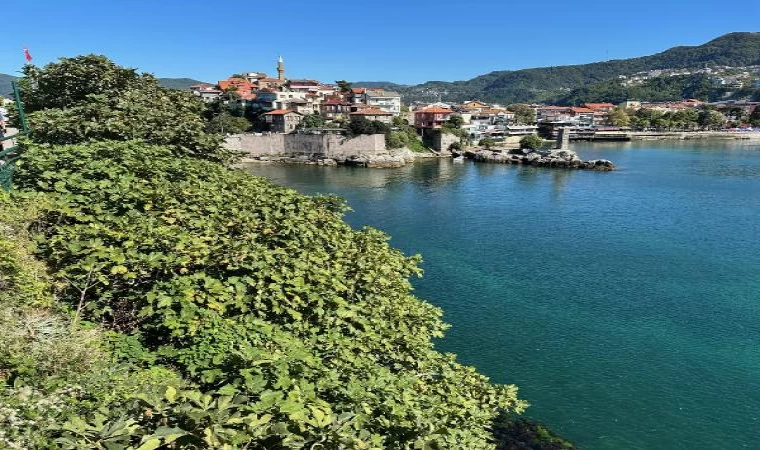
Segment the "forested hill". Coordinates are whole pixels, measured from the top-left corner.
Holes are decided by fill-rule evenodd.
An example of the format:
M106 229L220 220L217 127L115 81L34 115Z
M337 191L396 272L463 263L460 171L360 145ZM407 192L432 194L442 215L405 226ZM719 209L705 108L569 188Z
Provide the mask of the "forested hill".
M189 78L159 78L158 80L160 85L167 88L184 90L191 86L203 82ZM11 97L12 88L10 83L18 77L5 74L0 74L0 96L7 97Z
M661 69L696 68L722 66L747 66L760 64L760 32L737 32L727 34L702 45L675 47L654 55L629 59L608 61L588 64L493 72L465 81L450 82L432 81L402 90L406 101L417 100L430 100L439 96L442 100L459 101L474 99L501 103L536 102L561 98L571 91L595 84L609 81L620 75L630 75L638 72Z
M10 75L4 74L0 74L0 97L11 97L12 89L11 82L17 78Z
M160 85L166 88L183 90L187 89L191 86L205 82L189 78L159 78L158 81Z

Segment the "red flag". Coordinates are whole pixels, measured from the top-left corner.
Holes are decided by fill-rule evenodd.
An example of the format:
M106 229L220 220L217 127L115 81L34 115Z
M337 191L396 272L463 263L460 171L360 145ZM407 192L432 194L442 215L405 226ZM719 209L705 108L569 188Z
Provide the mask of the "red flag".
M31 63L32 59L32 57L30 54L28 49L26 48L23 49L25 57L27 63Z

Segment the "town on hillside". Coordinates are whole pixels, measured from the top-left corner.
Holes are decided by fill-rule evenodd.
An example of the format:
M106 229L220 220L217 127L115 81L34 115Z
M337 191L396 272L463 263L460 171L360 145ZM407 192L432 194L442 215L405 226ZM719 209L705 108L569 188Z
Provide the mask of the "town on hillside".
M760 102L732 101L708 103L695 99L686 99L676 102L646 102L631 100L619 104L605 103L586 103L575 106L536 104L499 105L473 100L460 103L435 102L429 103L413 102L405 103L399 93L381 88L354 86L344 80L329 84L315 80L286 78L284 59L280 57L276 64L277 77L271 77L260 71L236 74L215 84L198 84L190 87L190 91L205 102L225 105L227 111L237 111L236 115L249 119L251 131L281 133L307 132L312 133L336 133L357 122L381 123L390 129L399 124L413 128L423 139L428 133L454 130L464 143L475 144L485 140L513 142L521 137L538 133L546 138L556 138L558 129L569 129L571 139L608 140L625 140L629 131L654 131L749 130L760 125Z

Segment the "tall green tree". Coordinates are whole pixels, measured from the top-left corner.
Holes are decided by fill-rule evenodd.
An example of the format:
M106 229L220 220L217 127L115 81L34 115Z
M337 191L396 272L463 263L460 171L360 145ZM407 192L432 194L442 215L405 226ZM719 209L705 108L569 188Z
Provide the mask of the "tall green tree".
M522 104L512 104L507 106L507 110L515 113L515 121L520 124L530 125L536 123L536 114L535 110L528 105Z
M628 127L631 122L630 117L626 109L622 107L617 107L609 113L609 119L612 125L619 127Z
M24 67L24 77L20 80L32 130L31 137L37 142L58 145L107 140L140 140L155 144L168 145L178 153L217 160L228 160L231 155L223 149L221 136L205 132L206 122L202 116L205 106L201 101L189 93L161 87L153 76L118 66L104 56L89 55L63 59L40 68L29 65Z

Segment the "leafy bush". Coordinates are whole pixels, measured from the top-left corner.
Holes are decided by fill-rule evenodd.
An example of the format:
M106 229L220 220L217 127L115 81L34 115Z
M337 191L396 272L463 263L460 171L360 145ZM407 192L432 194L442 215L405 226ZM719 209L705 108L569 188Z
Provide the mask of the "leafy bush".
M227 161L231 155L223 149L221 136L204 132L205 122L202 117L204 106L202 102L187 92L162 88L153 76L145 74L139 75L132 69L121 68L103 56L89 55L72 58L64 58L41 69L34 66L25 66L25 76L20 80L32 130L31 137L35 142L59 145L102 140L140 140L151 143L171 146L177 154L186 154L210 159Z
M569 442L563 439L552 432L546 427L540 423L513 417L507 414L501 414L494 422L493 426L494 438L497 443L496 450L521 450L525 449L538 450L574 450L576 447Z
M44 218L44 236L37 245L58 278L72 281L59 297L73 308L80 304L85 287L83 317L127 334L136 331L140 345L156 354L158 363L177 367L189 381L207 392L225 386L220 395L247 397L240 414L271 417L270 447L322 442L327 448L404 448L427 445L443 448L490 448L487 427L499 407L518 412L526 405L517 399L515 386L491 386L482 375L433 350L431 339L442 335L445 328L438 309L412 296L408 276L420 274L417 257L406 257L388 245L386 235L370 228L355 232L342 220L343 202L331 197L310 198L212 162L176 156L171 148L131 142L105 142L71 146L30 145L18 170L17 187L48 192L54 205ZM249 430L233 439L254 441L262 437Z
M521 149L526 149L535 150L541 147L543 143L543 139L538 136L534 134L530 134L532 135L527 135L520 139L519 143Z
M347 127L347 131L349 135L374 134L381 134L389 132L390 128L387 124L377 121L370 121L363 117L355 118L348 122Z

